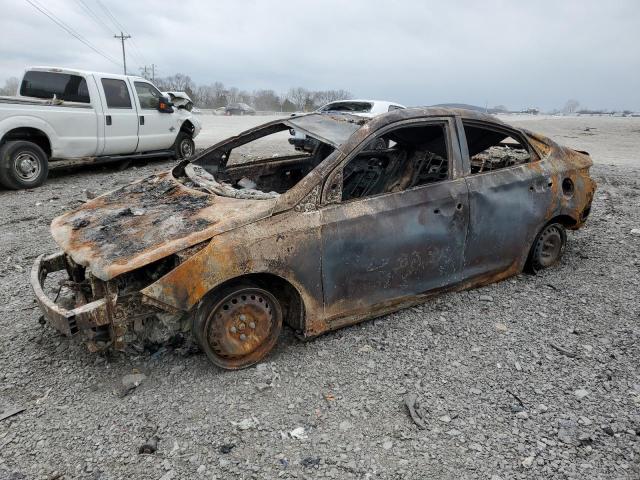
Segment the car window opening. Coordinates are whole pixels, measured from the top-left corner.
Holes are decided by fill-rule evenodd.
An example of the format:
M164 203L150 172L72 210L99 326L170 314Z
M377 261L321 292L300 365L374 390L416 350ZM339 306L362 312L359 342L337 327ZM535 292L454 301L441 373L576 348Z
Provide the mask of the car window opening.
M360 102L346 101L344 102L337 102L331 103L322 108L322 112L339 112L362 113L369 113L374 106L369 102Z
M449 158L447 148L445 125L434 125L405 127L392 131L377 138L371 142L343 168L342 201L394 192L398 192L447 179L449 175Z
M20 95L25 96L46 99L51 99L55 97L58 100L83 103L90 103L89 93L86 81L83 76L53 72L35 71L28 71L25 74L20 87Z
M483 173L499 169L522 164L527 163L531 161L531 155L527 147L519 140L515 138L508 133L496 130L484 128L472 125L464 124L464 129L468 147L472 174Z
M183 176L175 175L187 186L218 195L236 198L261 199L274 198L292 188L334 151L334 147L314 138L314 148L309 152L296 151L294 146L289 141L289 126L282 124L271 128L262 135L240 144L223 145L213 150L189 166L185 166Z

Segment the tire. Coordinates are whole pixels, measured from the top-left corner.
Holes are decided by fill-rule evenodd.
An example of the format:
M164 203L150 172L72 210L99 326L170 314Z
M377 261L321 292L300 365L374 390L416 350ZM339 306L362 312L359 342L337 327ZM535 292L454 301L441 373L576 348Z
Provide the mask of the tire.
M212 363L221 368L231 370L243 369L255 364L265 357L274 348L282 329L283 315L279 300L268 291L249 283L240 283L210 293L202 300L193 317L192 332L197 342Z
M183 159L187 158L191 156L195 153L195 144L192 138L188 133L184 132L180 132L176 138L175 145L174 143L175 157L177 159Z
M566 245L566 230L560 223L552 223L545 226L537 236L531 249L527 263L527 270L532 273L536 273L541 270L553 266L559 262L564 252Z
M34 143L26 141L9 141L0 147L0 182L5 188L15 190L33 188L40 186L44 183L48 175L48 157L41 147Z

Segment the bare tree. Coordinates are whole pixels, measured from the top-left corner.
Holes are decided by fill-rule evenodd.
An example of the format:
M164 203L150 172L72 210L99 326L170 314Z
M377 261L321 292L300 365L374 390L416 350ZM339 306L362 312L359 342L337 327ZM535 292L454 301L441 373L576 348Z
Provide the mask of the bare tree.
M277 111L281 109L281 101L277 94L272 90L259 90L254 92L253 96L254 98L254 106L257 110L266 111Z
M0 88L0 95L13 96L17 94L20 81L17 77L11 77L6 79L4 87Z
M580 105L578 101L574 99L571 99L566 102L564 109L564 112L570 114L575 113Z
M304 110L307 103L312 94L309 91L302 87L290 88L287 94L287 98L295 105L298 110Z
M227 90L226 90L225 94L227 102L227 104L236 103L240 101L239 98L239 89L235 87L232 87Z
M192 99L195 105L205 108L216 108L239 102L247 103L258 110L271 111L311 111L329 102L352 98L351 92L343 89L335 90L310 91L302 87L290 88L288 92L279 95L272 90L258 90L251 92L233 87L225 88L222 82L216 82L206 85L198 85L187 75L180 73L171 76L156 78L156 84L162 91L185 91Z
M161 89L165 91L185 91L189 96L193 96L196 86L188 75L178 73L172 76L156 79L156 85Z

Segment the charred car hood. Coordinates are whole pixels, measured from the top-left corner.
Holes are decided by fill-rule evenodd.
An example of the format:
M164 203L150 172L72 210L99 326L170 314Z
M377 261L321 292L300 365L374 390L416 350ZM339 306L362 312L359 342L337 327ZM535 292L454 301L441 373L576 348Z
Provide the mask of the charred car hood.
M81 207L54 219L51 226L52 234L56 242L76 263L89 267L94 275L103 280L107 280L136 269L208 239L218 234L269 216L275 204L275 200L250 200L222 197L187 188L175 179L170 171L151 176L108 193L88 202Z

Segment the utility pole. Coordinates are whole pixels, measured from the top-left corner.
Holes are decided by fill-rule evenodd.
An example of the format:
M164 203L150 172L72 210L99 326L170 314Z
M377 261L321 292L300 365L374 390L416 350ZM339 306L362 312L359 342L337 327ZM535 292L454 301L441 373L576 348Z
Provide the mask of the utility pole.
M114 38L118 38L121 39L122 46L123 64L124 74L126 75L127 74L126 65L125 46L124 41L127 39L131 38L131 35L126 35L121 31L121 35L114 35Z
M152 77L152 82L155 82L155 67L156 65L152 63L151 65Z

